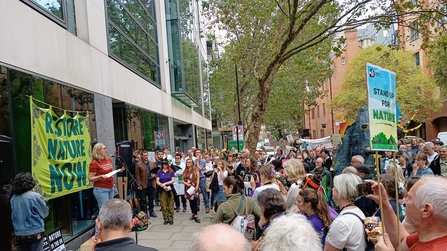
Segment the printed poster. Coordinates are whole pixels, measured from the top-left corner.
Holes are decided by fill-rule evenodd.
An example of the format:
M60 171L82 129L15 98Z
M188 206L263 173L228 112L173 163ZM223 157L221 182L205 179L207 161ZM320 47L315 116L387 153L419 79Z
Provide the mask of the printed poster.
M366 68L367 80L369 121L370 139L371 151L398 151L397 140L397 128L396 105L396 80L395 73L371 64L367 64Z

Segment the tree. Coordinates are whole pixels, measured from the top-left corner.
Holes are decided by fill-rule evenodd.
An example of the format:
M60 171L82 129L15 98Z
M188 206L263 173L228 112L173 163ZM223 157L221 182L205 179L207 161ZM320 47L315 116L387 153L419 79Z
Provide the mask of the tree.
M447 63L447 36L445 33L440 39L433 42L430 48L429 53L429 64L428 64L432 71L434 80L436 84L440 87L441 92L441 96L444 101L447 96L447 69L445 66Z
M384 0L343 1L343 2L324 0L306 0L302 1L294 0L255 0L210 0L203 4L209 18L213 18L211 23L215 28L225 31L226 45L225 52L231 49L231 59L224 59L232 63L246 67L245 71L240 74L246 76L245 83L255 83L257 90L255 94L253 105L250 109L248 122L251 126L247 131L246 144L251 151L255 148L265 116L276 78L282 66L297 55L301 54L332 38L335 33L358 27L367 23L373 23L379 25L389 25L407 17L418 18L429 16L423 5L417 8L413 6L403 6L396 2L391 2ZM313 61L317 64L324 64L324 61L320 61L316 54ZM334 47L335 52L339 52L341 47Z
M364 50L357 54L348 66L348 73L344 81L341 86L340 92L334 97L333 104L333 108L345 116L337 119L351 120L355 119L361 106L367 105L366 63L370 63L392 71L396 73L396 99L403 112L409 117L416 113L415 119L423 122L430 119L430 112L440 110L442 104L434 94L437 93L438 88L431 77L423 74L421 67L415 65L412 53L398 50L393 50L385 46L375 45Z

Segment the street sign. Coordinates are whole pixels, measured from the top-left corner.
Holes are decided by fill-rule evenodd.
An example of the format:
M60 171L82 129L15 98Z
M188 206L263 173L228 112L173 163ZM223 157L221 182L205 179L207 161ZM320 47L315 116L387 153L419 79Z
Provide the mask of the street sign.
M243 126L232 126L232 135L233 141L237 141L237 138L239 138L239 141L243 141L244 139L244 130Z
M237 146L237 141L229 141L228 144L228 150L232 151L231 150L233 146L237 151L238 149L238 152L242 151L242 150L244 147L245 146L244 141L239 141L239 150Z

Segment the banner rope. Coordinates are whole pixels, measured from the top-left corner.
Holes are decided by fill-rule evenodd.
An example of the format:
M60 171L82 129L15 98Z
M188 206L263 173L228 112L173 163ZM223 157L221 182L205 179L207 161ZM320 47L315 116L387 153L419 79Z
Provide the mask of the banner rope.
M69 110L52 105L48 103L42 101L33 97L34 96L26 95L25 96L30 98L34 101L36 101L43 104L53 108L54 109L56 109L68 112L81 113L89 113L89 110L84 111L70 110Z

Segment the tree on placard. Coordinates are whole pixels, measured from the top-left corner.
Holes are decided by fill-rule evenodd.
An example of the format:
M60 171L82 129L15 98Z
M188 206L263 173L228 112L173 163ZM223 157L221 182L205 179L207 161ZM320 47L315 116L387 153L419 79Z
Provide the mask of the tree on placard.
M438 88L431 77L423 74L421 67L415 65L413 55L409 52L393 50L385 46L375 45L360 52L356 55L348 66L348 73L340 88L340 92L334 97L332 105L335 110L344 116L338 119L347 121L355 119L360 108L367 105L366 63L370 63L389 70L396 73L396 99L404 114L408 117L415 115L415 120L423 122L430 119L430 112L437 111L441 109L442 104L436 96Z
M210 24L216 29L224 31L225 53L229 45L231 46L233 58L230 63L246 67L244 74L248 77L246 83L256 82L255 100L248 115L251 129L247 130L246 145L251 150L255 149L265 116L276 78L281 66L296 55L301 54L325 41L329 40L337 33L349 29L355 28L368 23L373 23L379 26L383 25L387 26L410 17L414 19L418 18L422 21L431 17L429 10L424 9L424 5L416 6L401 5L397 2L392 2L385 0L342 1L318 0L307 0L303 1L293 0L286 1L282 0L254 0L209 0L202 4L207 16L212 20ZM343 38L338 45L332 49L336 52L340 52ZM319 62L317 54L312 62ZM419 29L424 30L422 24Z

